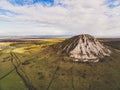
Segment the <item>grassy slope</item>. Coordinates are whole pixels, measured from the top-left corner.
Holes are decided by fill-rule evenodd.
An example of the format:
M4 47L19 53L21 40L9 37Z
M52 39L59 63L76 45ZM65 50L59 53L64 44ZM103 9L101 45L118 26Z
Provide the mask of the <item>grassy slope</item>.
M52 44L60 41L61 39L60 40L52 39L54 40L50 39L50 40L48 39L44 41L45 40L43 40L36 42L22 42L14 43L16 42L11 43L8 42L2 43L2 47L4 45L7 47L7 46L13 48L13 52L15 52L19 57L22 63L23 62L28 61L28 62L32 60L32 58L34 59L33 55L34 55L33 53L37 51L42 49L43 48ZM5 76L5 78L1 79L0 82L0 90L27 90L27 89L24 84L22 80L17 74L15 71L16 70L12 71L9 75ZM9 52L10 52L9 48L5 48L6 49L1 49L0 52L0 78L1 78L12 70L13 70L14 67L13 66L8 58L11 58ZM10 43L9 44L6 45L6 43ZM29 77L30 78L31 80L31 77ZM29 76L29 74L27 75ZM23 66L24 68L24 65Z
M108 58L106 57L104 62L102 62L91 64L85 63L87 64L79 63L64 62L60 60L69 60L69 58L67 57L63 57L60 55L54 52L52 49L48 48L47 50L43 50L43 48L53 44L57 42L59 42L59 40L50 40L43 44L39 43L38 45L40 46L34 47L37 45L34 43L18 43L13 45L13 47L16 47L16 49L20 48L24 48L24 54L16 51L16 55L20 58L22 62L29 62L28 64L24 64L21 66L23 66L25 71L32 83L37 89L38 90L47 90L45 89L54 90L99 90L119 90L120 88L120 63L120 54L118 51L114 50L112 56ZM4 79L0 81L0 88L2 88L2 90L16 90L16 89L18 86L20 90L24 90L26 89L23 83L18 75L14 72L12 72L9 76ZM7 63L1 68L0 69L2 72L0 75L10 70L8 70L8 66L12 67L8 62L4 62ZM2 56L1 54L1 58L7 56L7 54L3 54ZM13 83L9 83L12 81L13 81ZM0 64L2 64L1 61Z
M114 53L113 53L112 58L107 58L105 59L106 61L93 64L81 64L73 63L75 64L68 62L60 62L59 60L63 59L59 57L56 56L58 55L50 55L50 56L46 54L39 57L40 58L35 60L33 65L31 69L30 70L34 72L31 76L32 77L34 77L33 81L37 88L40 88L37 90L46 90L47 87L52 90L72 90L72 89L79 90L119 90L120 88L120 76L119 78L120 72L120 65L119 67L120 61L119 62L120 57L118 54ZM29 71L29 69L27 66L26 69L27 70ZM57 59L58 61L58 62L56 61ZM50 88L49 85L49 83L50 84ZM52 81L50 80L53 79ZM29 73L31 73L30 71ZM54 74L55 72L55 76ZM47 58L48 57L50 58ZM58 71L55 71L56 70ZM51 85L50 83L51 82Z

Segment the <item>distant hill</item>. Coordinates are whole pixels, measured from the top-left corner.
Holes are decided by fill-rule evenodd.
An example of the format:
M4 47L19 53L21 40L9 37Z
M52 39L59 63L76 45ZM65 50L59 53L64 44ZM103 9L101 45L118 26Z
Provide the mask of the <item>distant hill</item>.
M67 38L72 36L74 35L25 35L21 36L0 36L0 39L11 39L9 38L13 39L26 38L24 39L29 38L27 39L31 38L29 39L34 38L32 39L37 38L66 38L67 36Z

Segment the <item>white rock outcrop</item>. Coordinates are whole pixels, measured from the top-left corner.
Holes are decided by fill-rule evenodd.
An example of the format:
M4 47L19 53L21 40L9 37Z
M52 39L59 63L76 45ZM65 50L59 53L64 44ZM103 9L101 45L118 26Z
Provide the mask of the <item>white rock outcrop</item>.
M91 62L98 62L100 58L102 58L106 56L110 56L111 52L111 51L97 40L97 39L90 35L86 34L81 34L83 35L79 35L71 38L67 40L66 40L60 44L58 48L61 48L64 54L65 53L69 55L69 56L75 58L75 61Z

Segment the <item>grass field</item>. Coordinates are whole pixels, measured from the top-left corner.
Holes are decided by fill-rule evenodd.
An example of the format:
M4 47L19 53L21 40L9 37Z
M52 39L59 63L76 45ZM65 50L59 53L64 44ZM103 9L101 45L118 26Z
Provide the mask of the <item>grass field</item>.
M63 56L58 53L54 52L53 48L48 48L48 47L53 45L64 40L65 39L41 39L34 42L2 42L3 47L1 48L0 53L0 90L120 90L120 41L114 41L102 40L102 42L108 46L112 51L111 57L107 57L102 60L102 62L94 63L77 63L67 62L72 59L66 56Z

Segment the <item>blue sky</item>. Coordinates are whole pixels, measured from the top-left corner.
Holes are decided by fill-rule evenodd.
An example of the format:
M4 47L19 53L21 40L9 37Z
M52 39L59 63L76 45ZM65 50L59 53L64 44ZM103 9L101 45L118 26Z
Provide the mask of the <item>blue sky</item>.
M112 9L120 6L120 0L107 0L107 3L108 7Z
M21 6L26 5L30 5L38 3L43 4L41 5L46 6L46 4L50 4L51 7L54 3L54 0L9 0L7 1L14 5L20 5Z
M85 33L90 34L97 36L120 37L120 0L0 0L0 35L72 35L81 34Z

